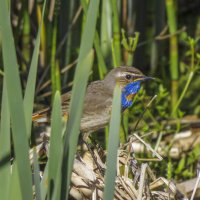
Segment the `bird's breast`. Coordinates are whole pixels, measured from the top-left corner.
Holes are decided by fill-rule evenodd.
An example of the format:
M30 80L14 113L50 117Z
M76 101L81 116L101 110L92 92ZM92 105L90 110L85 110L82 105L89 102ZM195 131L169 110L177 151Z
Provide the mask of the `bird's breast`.
M138 82L133 82L128 84L123 88L121 96L121 100L122 110L124 110L132 106L133 102L133 99L137 92L139 91L140 87L140 81L136 81Z
M128 101L132 101L135 95L136 94L130 94L126 96L126 100Z

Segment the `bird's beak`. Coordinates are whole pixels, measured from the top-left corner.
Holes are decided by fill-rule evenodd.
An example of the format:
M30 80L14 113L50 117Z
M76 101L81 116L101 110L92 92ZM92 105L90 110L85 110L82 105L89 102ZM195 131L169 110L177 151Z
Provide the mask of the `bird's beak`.
M151 80L155 80L155 78L146 76L143 76L136 78L135 81L142 81Z

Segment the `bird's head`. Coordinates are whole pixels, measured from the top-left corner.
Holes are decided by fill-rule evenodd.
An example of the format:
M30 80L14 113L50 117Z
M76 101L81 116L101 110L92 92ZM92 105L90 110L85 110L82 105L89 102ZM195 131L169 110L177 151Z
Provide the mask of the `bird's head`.
M145 76L141 71L134 67L120 66L122 67L115 68L110 71L105 78L104 81L112 90L112 92L116 84L119 84L121 89L123 90L125 86L126 86L130 83L139 82L137 81L141 82L149 79L153 79L153 78Z
M138 91L139 91L141 82L149 79L153 79L153 78L145 76L142 72L134 67L120 66L122 67L115 68L110 71L107 75L104 80L109 89L113 92L114 88L116 84L120 84L119 85L122 91L122 108L125 109L131 106L133 98Z

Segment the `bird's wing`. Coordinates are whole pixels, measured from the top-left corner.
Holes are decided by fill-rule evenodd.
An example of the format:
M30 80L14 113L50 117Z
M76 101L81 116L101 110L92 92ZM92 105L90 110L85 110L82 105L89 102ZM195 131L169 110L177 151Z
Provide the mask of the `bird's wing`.
M112 105L112 93L109 93L106 88L103 81L95 81L90 84L87 89L84 104L84 109L83 114L91 115L100 113L104 111L109 107Z
M102 113L105 113L106 116L107 114L111 108L112 102L112 94L108 92L106 87L105 86L103 81L96 81L91 83L90 83L87 88L85 97L84 101L83 112L83 116L84 120L86 120L95 116L102 116ZM33 114L31 119L35 122L41 123L45 122L49 122L49 115L51 115L51 108L49 107ZM68 115L69 105L71 97L71 92L67 92L69 93L64 94L61 96L62 102L62 109L64 117L66 116L67 119Z
M92 114L93 112L97 112L103 108L108 105L108 101L112 100L112 93L109 93L106 88L103 81L94 81L89 84L86 90L86 93L84 99L84 104L83 113ZM64 94L63 94L61 98L62 98L62 104L63 112L67 112L69 109L69 105L71 97L71 92L69 92ZM110 107L110 104L109 105Z
M51 121L49 120L51 113L51 107L46 107L48 108L45 108L37 112L32 115L32 121L38 123L43 123ZM70 92L63 94L61 97L62 105L62 109L63 115L64 117L68 117L68 114L69 104L71 96L71 92Z
M84 103L83 114L81 120L81 124L80 128L81 132L92 132L100 129L104 127L109 122L110 118L110 113L112 105L112 93L111 93L107 91L107 87L105 86L103 81L96 81L94 82L93 82L88 86L86 94Z
M48 108L45 108L35 113L33 113L32 117L32 121L35 122L40 123L44 123L49 122L49 118L48 115L49 117L50 107L46 107Z

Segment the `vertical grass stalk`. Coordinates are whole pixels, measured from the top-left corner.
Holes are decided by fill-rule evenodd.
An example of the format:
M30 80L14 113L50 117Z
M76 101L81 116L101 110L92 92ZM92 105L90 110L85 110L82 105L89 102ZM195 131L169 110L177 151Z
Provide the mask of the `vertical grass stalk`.
M171 98L172 96L171 105L171 110L173 110L173 106L177 103L178 95L178 39L176 34L175 34L177 30L176 16L175 9L175 5L174 0L165 0L166 4L167 14L169 29L170 35L171 33L170 42L170 70L172 82L171 83ZM176 115L176 113L172 113L174 114L175 117Z
M50 147L48 164L49 162L48 181L48 199L60 199L60 191L58 187L57 189L58 184L60 187L60 178L61 166L62 150L63 146L62 145L62 117L61 100L60 93L56 92L53 105L52 117L51 130ZM54 197L57 196L57 198Z
M68 34L67 43L65 49L65 53L64 64L65 66L69 64L71 60L71 56L72 52L71 50L72 44L73 40L72 42L73 37L72 30L71 31L69 27ZM69 13L68 18L69 16L69 22L73 20L73 15L75 6L75 2L76 1L72 0L69 2L70 6ZM64 73L63 82L62 82L65 86L67 82L68 72ZM66 11L64 10L63 10L64 12Z
M108 152L106 160L106 164L107 168L106 169L105 180L104 195L103 199L108 200L114 199L115 185L115 180L117 173L117 157L118 153L119 139L121 112L121 91L118 85L115 89L114 92L114 96L113 101L111 114L111 118L109 132L108 148Z
M52 101L54 97L54 96L56 92L56 91L60 91L61 89L60 75L59 64L58 60L56 58L57 41L57 17L56 15L53 21L53 25L52 42L51 59L51 76L52 92Z
M112 33L111 26L112 20L111 9L110 2L106 0L103 0L102 3L101 23L101 34L100 32L101 40L101 48L104 58L107 58L109 55L111 51L111 43Z
M23 25L23 29L22 46L22 51L23 57L26 63L22 63L22 71L25 72L27 71L27 67L26 64L28 64L30 60L30 22L29 15L27 10L24 10L23 23L24 21Z
M1 114L0 133L0 187L1 185L0 190L1 198L4 199L9 199L10 185L10 181L11 175L10 170L11 172L10 165L10 158L11 152L10 145L10 117L8 101L7 93L6 88L5 79L4 77L3 89L3 93L1 109Z
M190 47L191 53L191 63L189 77L188 75L187 81L181 94L174 107L173 108L172 113L172 117L177 111L177 110L181 103L187 91L192 80L196 70L195 59L195 41L193 39L189 38ZM198 64L197 65L198 67Z
M135 36L133 37L129 37L127 38L125 34L125 30L123 28L122 30L122 44L124 48L124 60L127 66L131 66L133 62L134 58L134 54L138 43L139 37L139 32L135 32ZM128 130L129 112L129 110L126 110L123 114L123 119L122 117L123 124L122 131L120 133L120 140L121 142L125 142L127 138Z
M93 63L94 55L92 48L94 40L95 32L96 25L99 6L99 0L92 0L89 4L86 20L82 37L81 42L80 51L77 64L71 98L69 112L69 118L64 136L64 143L62 163L62 171L61 194L61 199L65 200L68 196L69 188L71 180L71 176L74 158L77 146L79 131L82 111L87 82L89 77L89 73L91 69Z
M41 18L40 21L39 27L35 43L35 45L31 61L28 77L26 86L25 90L24 99L24 108L25 112L26 124L28 138L30 138L31 134L32 116L34 101L35 91L35 87L37 75L38 64L39 54L40 48L41 34L43 23L44 14L46 5L46 1L44 1Z
M104 75L106 74L107 70L103 55L103 52L100 46L100 41L98 32L96 30L95 35L94 42L94 46L96 51L98 64L98 67L100 79L103 79ZM82 0L81 3L82 4L85 15L87 14L87 10L88 10L87 6L87 2L86 0Z
M117 5L117 0L110 0L111 7L112 11L112 23L113 33L112 50L113 60L115 60L115 62L113 63L115 67L120 66L121 62L121 49L120 32L120 27L118 11Z
M9 108L11 117L12 133L14 143L14 147L16 158L17 167L19 178L20 186L20 190L23 199L33 199L32 188L32 181L31 170L29 160L29 155L28 153L29 149L28 144L26 124L24 110L21 85L19 74L19 70L16 55L14 42L11 25L10 18L10 14L7 6L7 2L8 1L4 0L0 2L0 23L2 39L2 43L3 61L5 77L8 99Z
M43 17L42 18L41 5L37 5L37 17L39 26L41 23L41 28L40 38L41 36L40 49L40 64L43 68L45 66L46 60L46 38L49 34L46 35L45 26L45 25L43 22L42 25L41 22Z

